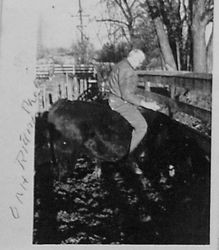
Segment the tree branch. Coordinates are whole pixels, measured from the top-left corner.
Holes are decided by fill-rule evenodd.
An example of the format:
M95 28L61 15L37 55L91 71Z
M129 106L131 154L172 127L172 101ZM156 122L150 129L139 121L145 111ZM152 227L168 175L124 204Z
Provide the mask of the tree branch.
M128 27L128 24L125 22L119 20L109 19L98 19L95 21L100 22L111 22L120 24L124 25Z
M126 33L123 27L121 27L123 35L126 39L129 44L130 44L130 41L126 34Z
M127 0L123 0L124 3L126 7L126 9L129 15L129 19L132 19L132 13L129 5L128 4Z
M213 21L213 10L206 10L204 14L203 15L203 22L206 26L209 22Z
M188 16L187 9L185 2L185 0L183 0L182 3L183 10L184 14L184 17L182 17L182 23L187 20Z
M137 1L138 0L134 0L130 5L130 9L132 9L132 8Z
M144 18L142 13L135 13L137 14L133 16L133 20L137 19L138 18L142 18L144 20L146 18Z
M116 3L120 8L123 14L127 21L129 20L129 17L126 12L123 6L122 7L122 2L118 0L114 0Z

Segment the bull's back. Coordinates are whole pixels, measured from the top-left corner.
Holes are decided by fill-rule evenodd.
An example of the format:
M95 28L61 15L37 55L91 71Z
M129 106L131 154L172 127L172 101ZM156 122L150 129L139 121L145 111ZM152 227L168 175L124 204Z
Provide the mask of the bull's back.
M125 119L105 105L100 104L77 101L60 100L54 104L49 111L48 120L63 137L75 143L83 144L88 151L94 156L103 160L118 160L128 153L132 129L128 122Z

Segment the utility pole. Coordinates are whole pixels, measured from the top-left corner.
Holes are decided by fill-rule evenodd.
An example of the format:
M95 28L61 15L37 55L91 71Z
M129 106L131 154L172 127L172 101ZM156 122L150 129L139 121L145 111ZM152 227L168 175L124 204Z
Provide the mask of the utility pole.
M84 28L85 26L83 22L83 18L88 16L89 15L84 15L83 12L81 0L78 0L78 4L79 8L78 13L80 14L72 17L79 17L80 24L76 27L79 29L80 33L80 50L81 48L80 55L80 63L85 63L86 59L85 56L86 58L86 48L85 39L86 37L84 33Z
M84 39L83 26L83 18L82 11L81 0L79 0L79 12L80 24L79 28L80 26L81 40L82 45L84 41L83 37Z

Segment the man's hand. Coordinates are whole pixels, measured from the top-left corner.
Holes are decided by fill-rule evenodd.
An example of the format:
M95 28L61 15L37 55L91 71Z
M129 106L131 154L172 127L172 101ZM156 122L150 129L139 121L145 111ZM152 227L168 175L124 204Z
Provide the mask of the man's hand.
M143 100L141 100L140 105L141 106L148 109L152 109L152 110L156 111L160 109L160 105L159 107L155 102L146 102Z

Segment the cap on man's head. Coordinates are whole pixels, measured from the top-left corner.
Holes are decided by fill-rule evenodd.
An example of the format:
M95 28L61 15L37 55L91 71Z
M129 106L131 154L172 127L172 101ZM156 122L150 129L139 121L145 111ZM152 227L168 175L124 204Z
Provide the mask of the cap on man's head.
M135 68L141 65L141 64L144 60L145 59L145 55L142 50L138 49L134 49L130 51L127 58L131 65Z
M128 55L128 57L137 57L135 56L139 57L139 60L141 57L142 61L145 59L145 55L142 50L138 49L134 49L130 51Z

